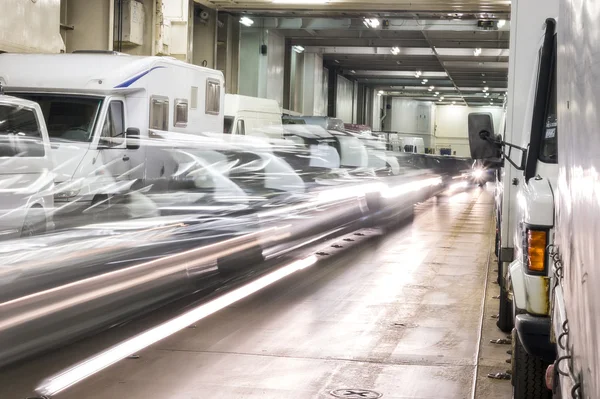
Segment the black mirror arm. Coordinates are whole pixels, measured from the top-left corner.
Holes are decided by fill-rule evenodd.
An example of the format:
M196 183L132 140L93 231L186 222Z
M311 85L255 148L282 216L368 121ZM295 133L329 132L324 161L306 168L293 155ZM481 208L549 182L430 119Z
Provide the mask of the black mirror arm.
M495 143L499 143L502 149L502 154L507 161L517 169L521 171L525 169L527 156L527 149L510 143L504 141L497 142ZM520 164L518 164L511 159L512 148L521 151L521 157ZM505 150L508 149L508 151Z

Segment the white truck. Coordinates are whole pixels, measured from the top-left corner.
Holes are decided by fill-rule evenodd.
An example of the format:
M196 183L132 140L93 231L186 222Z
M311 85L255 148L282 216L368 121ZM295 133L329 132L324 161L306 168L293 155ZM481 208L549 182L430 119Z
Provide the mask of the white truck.
M222 72L185 63L169 57L151 57L131 56L113 52L97 52L92 51L69 54L0 54L0 82L8 93L40 104L47 125L55 163L56 203L59 213L78 212L108 201L110 197L128 189L134 181L169 176L176 167L171 161L156 154L146 139L162 138L161 132L194 133L223 131L223 77Z
M282 138L283 134L282 115L281 110L276 100L246 96L234 94L225 94L224 133L235 135L254 135L273 138Z
M549 252L549 245L553 239L555 231L555 210L554 203L557 186L558 168L556 66L556 21L547 18L533 70L535 74L532 78L522 135L524 142L521 146L498 140L488 131L470 132L471 153L474 159L492 159L500 146L504 150L505 174L509 164L516 169L512 183L517 189L515 202L504 191L503 206L509 205L516 221L514 235L514 259L510 264L501 285L499 327L505 330L512 330L512 381L514 398L551 398L552 392L546 388L545 379L546 368L556 359L556 352L551 337L551 327L550 288L552 284L552 271ZM506 216L503 212L500 217Z
M52 170L53 164L48 134L40 106L34 102L2 94L2 89L0 85L0 239L34 235L52 229L54 205L53 198L54 187Z

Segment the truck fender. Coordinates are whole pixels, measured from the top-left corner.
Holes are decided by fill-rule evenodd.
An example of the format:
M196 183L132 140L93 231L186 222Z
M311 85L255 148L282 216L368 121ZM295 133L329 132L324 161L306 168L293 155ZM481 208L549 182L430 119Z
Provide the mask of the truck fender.
M524 274L522 262L518 259L510 263L508 272L509 276L510 286L512 288L514 305L515 305L517 309L527 309L525 283Z

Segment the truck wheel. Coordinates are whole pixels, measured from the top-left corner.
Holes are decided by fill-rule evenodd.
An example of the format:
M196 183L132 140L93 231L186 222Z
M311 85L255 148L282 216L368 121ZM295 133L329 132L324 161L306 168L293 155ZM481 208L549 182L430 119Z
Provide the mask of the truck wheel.
M20 237L29 237L44 233L46 230L46 220L43 214L43 209L39 206L33 206L28 212L26 216L22 227Z
M514 328L513 321L514 316L513 313L513 307L505 288L501 284L500 288L499 309L499 315L496 324L499 329L504 332L509 332Z
M545 372L548 364L541 359L530 355L526 352L519 339L516 329L512 329L512 356L511 363L512 371L513 399L552 399L552 391L547 389L545 385Z

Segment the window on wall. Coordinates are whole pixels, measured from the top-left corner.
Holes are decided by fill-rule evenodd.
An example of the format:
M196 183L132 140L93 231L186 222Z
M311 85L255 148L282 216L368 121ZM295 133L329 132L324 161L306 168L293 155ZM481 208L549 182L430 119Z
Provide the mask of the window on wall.
M168 130L169 122L169 101L168 97L162 96L152 96L150 102L150 128L160 130Z
M205 113L210 114L220 114L220 81L208 79L206 86L206 92Z
M176 99L174 105L174 127L183 127L187 126L188 118L188 101L185 99Z
M192 86L191 89L191 95L190 108L193 109L197 109L198 103L198 87L196 86Z

